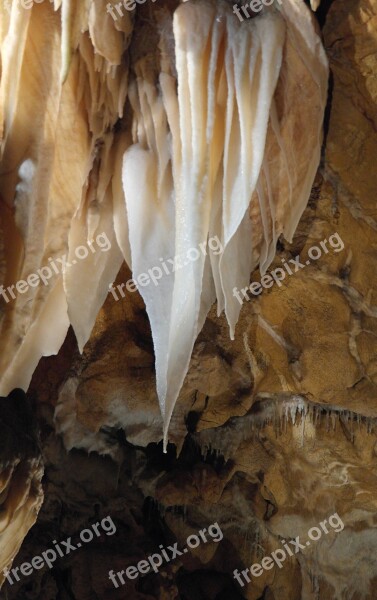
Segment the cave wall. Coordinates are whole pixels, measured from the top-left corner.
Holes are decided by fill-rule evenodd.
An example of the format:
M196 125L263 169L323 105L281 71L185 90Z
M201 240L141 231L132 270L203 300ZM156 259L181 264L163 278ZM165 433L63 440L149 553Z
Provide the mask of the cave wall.
M109 514L118 527L113 537L103 537L58 562L51 571L44 570L3 589L6 600L164 599L207 600L283 600L374 599L377 574L376 488L377 378L376 328L377 306L376 282L377 234L375 158L377 154L377 6L373 0L333 0L323 27L324 44L332 71L323 155L309 202L291 245L281 239L273 269L296 257L306 266L243 305L234 341L230 341L226 322L213 308L196 343L189 370L173 416L167 456L162 453L161 420L155 390L153 346L147 316L140 295L129 293L119 302L109 295L98 317L91 337L81 356L71 331L58 355L40 360L28 392L36 401L45 469L43 506L14 563L18 565L48 548L52 539L63 539ZM118 571L141 560L160 546L178 541L182 547L187 536L217 521L225 537L220 543L203 545L165 566L158 574L146 575L115 589L107 575L111 569ZM241 588L231 574L267 557L287 539L301 537L335 512L345 525L343 531L330 533L293 556ZM336 233L343 244L307 264L310 249ZM123 265L116 282L126 282L131 272ZM256 271L251 281L261 280Z

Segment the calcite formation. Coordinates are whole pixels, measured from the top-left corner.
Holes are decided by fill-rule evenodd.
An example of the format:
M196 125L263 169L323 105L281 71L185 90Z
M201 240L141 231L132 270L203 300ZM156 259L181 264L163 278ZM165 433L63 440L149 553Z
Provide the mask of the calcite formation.
M71 322L81 346L88 336L107 293L108 280L115 278L122 262L122 256L115 239L113 216L117 214L117 193L113 205L112 182L116 167L117 143L114 126L122 115L127 91L128 68L123 62L132 29L131 15L116 25L107 13L103 2L62 2L57 0L53 6L49 1L25 10L13 2L11 11L1 2L1 27L0 36L2 67L0 91L1 132L1 220L4 234L1 334L5 350L1 357L1 392L6 394L15 387L27 388L33 372L41 357L55 354L61 346ZM71 256L79 245L93 238L94 232L107 234L111 245L109 252L90 253L84 262ZM29 285L16 284L38 274L43 268L44 282L31 279ZM13 295L4 291L13 285ZM65 259L73 266L69 269L64 265ZM52 267L52 260L57 266L62 261L60 269Z
M155 275L154 285L141 282L140 290L150 319L156 359L157 390L164 423L164 444L174 406L188 369L192 348L212 304L216 299L218 315L225 311L232 339L240 308L233 289L247 285L251 271L259 264L263 275L272 262L280 234L290 241L308 200L320 156L322 122L327 96L327 61L310 13L303 3L286 1L278 10L274 7L254 19L240 23L226 2L184 2L174 13L172 23L165 15L159 41L160 59L155 65L144 56L133 64L136 80L130 83L129 93L133 110L133 143L124 155L123 180L129 225L132 271L137 280L149 273ZM172 276L165 276L156 257L179 257L179 263ZM207 239L217 239L222 254L213 252L210 244L206 255L198 251Z
M34 525L43 501L43 494L41 482L43 471L43 464L39 446L36 420L32 408L23 391L15 389L8 397L0 398L1 455L0 470L0 504L1 508L0 529L0 586L4 581L4 570L8 567L19 550L29 529Z
M64 598L211 600L374 600L377 577L376 547L377 313L375 270L377 239L375 156L377 152L377 10L373 0L335 0L320 4L323 41L331 72L321 160L308 202L290 243L280 235L270 271L296 258L304 266L278 284L244 300L232 341L227 320L212 307L193 347L190 363L171 421L167 454L162 454L162 421L156 390L153 336L142 296L128 291L118 301L109 293L101 309L92 303L102 283L116 276L115 286L131 279L133 267L121 184L124 153L137 142L136 118L129 103L129 113L118 113L107 96L108 57L103 62L98 48L112 37L101 35L100 23L113 31L112 40L121 40L115 79L125 72L138 110L137 90L145 85L135 77L134 68L148 67L147 73L159 73L160 33L173 43L168 25L174 5L160 13L160 28L155 28L157 4L141 6L116 21L105 15L106 5L92 11L92 26L98 37L95 54L91 31L78 29L79 46L68 36L72 54L65 84L75 97L75 82L86 76L92 87L82 86L80 110L92 144L85 162L87 173L77 166L76 192L47 211L46 172L50 157L46 147L29 145L20 134L32 127L22 87L36 76L32 61L19 72L20 83L9 75L13 97L17 99L6 143L11 150L3 153L2 187L0 265L8 286L42 266L39 243L56 242L56 255L47 245L42 257L60 258L70 247L68 260L73 263L75 246L86 244L89 213L92 237L104 231L113 246L111 252L89 253L90 270L97 266L104 279L91 288L84 260L71 268L54 297L64 298L65 285L83 282L77 293L88 302L84 319L72 291L69 317L72 327L65 340L53 309L46 314L44 327L58 355L38 361L46 336L36 337L33 367L26 371L22 337L55 288L48 286L33 289L34 301L21 294L11 306L3 302L2 359L9 387L27 386L36 403L45 467L44 502L36 522L18 552L19 545L35 518L42 496L34 495L20 514L17 544L7 547L6 564L19 565L51 546L52 539L64 539L109 513L117 524L117 535L84 548L56 564L54 571L42 571L2 589L8 600L49 600ZM219 544L204 544L164 566L159 573L132 580L116 590L107 576L109 571L126 569L167 544L184 545L186 538L217 520L225 536ZM263 560L288 540L305 539L307 531L337 512L345 528L327 535L241 587L232 574ZM55 45L50 60L57 56L51 79L40 54L47 84L61 86L61 15L48 3L34 6L27 19ZM312 128L308 72L302 69L298 88L308 99L291 131L310 143L301 133ZM37 455L21 454L16 444L16 457L26 465L20 485L24 490L31 472L39 482L41 465ZM339 252L333 248L306 264L312 249L336 233L344 246ZM36 181L46 210L34 215L26 201ZM59 119L79 109L64 96L47 96L51 102L62 102ZM75 138L68 124L65 135L53 137L50 146ZM48 121L55 113L41 110L42 92L34 112ZM38 238L38 221L42 216L52 225ZM68 177L58 177L57 190L71 183ZM24 260L34 260L31 270L19 271ZM36 27L43 14L51 29ZM260 282L261 274L254 269L250 281ZM91 111L94 96L98 99L96 118ZM13 208L15 186L20 212ZM153 76L152 100L159 88ZM38 44L30 41L29 51L38 52ZM113 214L114 232L105 225ZM66 220L52 218L65 209ZM127 92L117 98L122 110ZM85 69L98 60L102 68ZM25 148L33 148L32 164ZM73 161L73 141L67 154ZM72 202L85 190L79 204ZM266 144L274 144L267 131ZM108 121L104 112L113 108ZM23 250L24 238L31 243Z
M98 313L124 259L131 268L145 302L151 326L155 355L157 393L163 420L165 450L171 416L187 371L194 343L215 300L219 314L225 310L232 339L241 308L233 289L243 288L258 263L263 275L273 259L280 234L290 241L308 200L320 156L322 124L327 94L328 63L310 11L301 1L291 0L264 8L257 18L240 23L225 0L192 0L174 8L163 6L148 18L152 37L149 49L137 39L127 53L132 27L131 13L123 15L120 26L101 1L79 3L68 0L20 11L14 3L9 15L3 3L1 104L3 117L4 204L14 211L12 224L18 237L16 257L6 257L6 281L1 293L6 302L13 301L4 318L12 358L5 358L0 366L1 388L7 394L16 384L27 388L40 356L57 353L71 323L81 351L89 338ZM25 111L37 111L43 101L44 109L40 124L33 122L25 129ZM92 243L96 235L106 235L109 245L108 253L96 253ZM47 330L52 311L56 316L55 332ZM50 57L43 70L38 65L47 51ZM31 77L35 83L26 99L21 93L30 86ZM167 271L165 260L174 264L173 274ZM208 242L217 240L221 256ZM117 140L113 129L116 121L121 132ZM122 188L118 162L123 159ZM25 140L22 148L18 142L22 131ZM17 285L5 286L11 277ZM128 56L130 64L130 83L128 87ZM127 120L131 120L132 141ZM33 46L39 47L30 59ZM11 79L12 68L18 75Z

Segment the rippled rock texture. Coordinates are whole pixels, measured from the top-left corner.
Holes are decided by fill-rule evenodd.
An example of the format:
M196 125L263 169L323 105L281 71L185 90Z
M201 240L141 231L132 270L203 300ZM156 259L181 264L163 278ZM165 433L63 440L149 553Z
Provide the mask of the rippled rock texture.
M159 599L164 600L372 600L376 597L377 419L377 309L376 266L377 252L376 175L377 137L377 7L374 0L335 0L322 8L324 44L331 67L331 82L322 159L309 202L291 245L281 239L272 269L296 259L303 265L281 282L244 302L234 341L230 341L226 322L213 307L196 342L188 373L173 415L167 455L162 454L162 424L156 396L153 345L146 311L139 294L127 292L120 302L109 295L96 321L95 328L81 356L71 331L58 355L40 360L28 392L36 402L45 467L44 504L13 565L19 565L51 546L51 540L68 538L102 517L111 515L118 528L115 536L99 538L73 554L58 561L52 570L41 570L13 585L5 584L1 593L9 600ZM186 538L217 521L225 537L220 542L203 544L163 566L158 574L140 576L116 590L108 577L109 570L120 571L174 542L183 548ZM242 587L233 576L234 569L241 571L281 548L284 540L307 539L307 532L337 512L345 527L340 532L332 528L319 539L257 577ZM127 282L131 274L124 264L115 283ZM336 237L326 253L320 242ZM256 270L251 281L261 280ZM322 252L316 260L314 246Z

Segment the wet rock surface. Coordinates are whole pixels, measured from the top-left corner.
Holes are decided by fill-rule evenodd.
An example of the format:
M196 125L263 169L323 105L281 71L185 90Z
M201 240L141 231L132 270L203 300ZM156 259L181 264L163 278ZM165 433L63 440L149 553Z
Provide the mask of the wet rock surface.
M58 356L40 361L29 391L37 399L45 468L44 488L45 502L13 565L19 565L51 547L51 542L75 535L109 514L118 528L112 537L105 534L56 562L52 569L37 571L11 586L7 583L1 592L7 600L115 600L119 598L175 600L285 600L374 599L377 570L376 492L377 390L377 286L375 277L377 253L376 175L377 135L377 7L373 0L333 0L322 32L333 75L323 159L309 203L291 245L282 240L272 269L298 257L304 267L243 304L234 342L230 340L226 322L213 308L196 343L190 367L171 423L168 453L162 454L162 426L155 389L153 346L147 317L140 295L128 293L120 302L108 297L82 356L70 332ZM109 579L109 570L119 571L176 542L183 549L187 537L217 522L224 536L220 542L211 540L163 565L158 572L128 580L117 589ZM279 568L277 564L240 586L232 571L247 569L298 536L305 547L287 557ZM327 526L328 534L319 525L337 512L345 528ZM309 542L308 531L319 526L320 538ZM116 282L125 282L131 275L123 266ZM320 246L333 235L334 245ZM261 280L257 271L251 281Z

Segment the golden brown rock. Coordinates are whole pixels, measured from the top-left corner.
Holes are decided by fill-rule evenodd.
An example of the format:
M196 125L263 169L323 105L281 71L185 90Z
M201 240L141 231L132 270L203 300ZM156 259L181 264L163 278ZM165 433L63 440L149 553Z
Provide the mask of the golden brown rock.
M281 240L272 270L295 258L305 266L275 285L244 302L234 341L229 340L227 323L212 309L199 336L172 421L170 441L177 446L177 456L171 444L165 457L161 448L161 422L155 391L153 346L145 308L139 294L126 292L118 302L110 294L98 316L93 333L81 357L70 334L57 357L41 360L30 387L37 394L44 431L43 444L46 457L46 501L33 532L22 547L17 564L44 549L59 531L59 540L83 527L100 510L117 518L118 535L86 549L59 567L65 576L35 574L31 600L52 600L66 593L80 600L90 598L146 600L168 598L194 600L345 600L374 600L377 577L376 547L377 384L377 312L375 268L377 237L375 156L377 152L376 99L377 11L373 0L334 0L326 18L324 41L334 79L322 161L308 205L291 245ZM157 550L160 544L185 543L187 537L217 521L225 537L218 543L206 543L162 567L161 572L114 589L108 579L109 569L124 570ZM301 551L241 588L233 577L234 569L243 570L282 547L282 540L307 539L307 532L337 511L345 529L332 529ZM26 596L26 580L16 589L5 588L10 600ZM312 246L322 249L321 256L306 266ZM115 284L125 283L131 274L124 266ZM337 232L334 246L320 246ZM7 240L15 230L5 225ZM251 281L260 281L259 272L254 272ZM68 454L55 431L61 432ZM45 546L37 541L47 532ZM4 223L12 222L4 209ZM53 520L62 514L58 529Z

